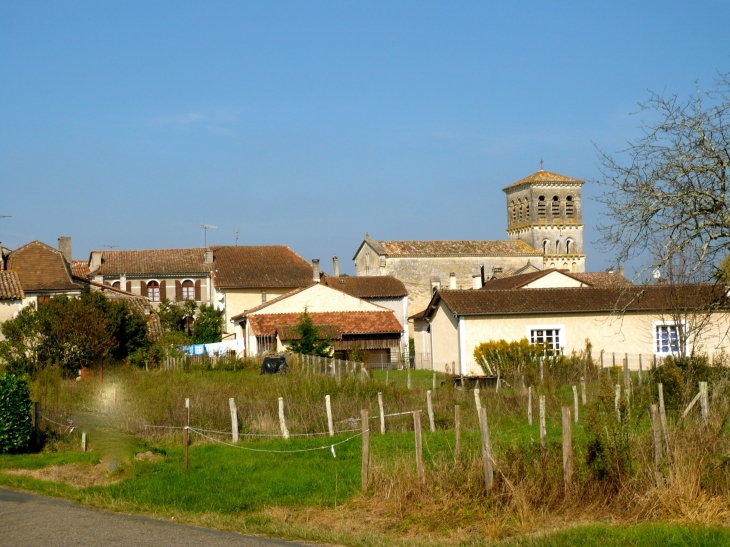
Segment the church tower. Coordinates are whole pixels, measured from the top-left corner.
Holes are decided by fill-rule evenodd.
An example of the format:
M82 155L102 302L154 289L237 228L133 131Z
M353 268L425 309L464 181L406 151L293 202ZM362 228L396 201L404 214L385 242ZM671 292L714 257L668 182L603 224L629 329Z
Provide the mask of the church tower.
M543 269L554 268L576 272L585 272L585 254L583 254L583 229L581 199L581 189L584 181L541 170L503 189L506 195L508 223L507 233L509 240L521 240L543 254Z

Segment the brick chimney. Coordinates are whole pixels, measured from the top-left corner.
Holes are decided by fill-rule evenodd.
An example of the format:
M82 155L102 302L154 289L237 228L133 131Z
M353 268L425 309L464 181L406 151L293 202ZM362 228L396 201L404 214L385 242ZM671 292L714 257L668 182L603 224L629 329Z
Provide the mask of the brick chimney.
M312 260L313 272L313 281L319 283L320 281L320 260L318 259L314 259Z
M214 260L214 252L211 250L206 250L205 252L205 256L204 260L205 264L213 264Z
M71 237L67 236L62 236L58 238L58 250L61 252L68 263L71 264L72 258L72 242Z
M335 278L339 277L339 260L336 254L333 257L333 275Z
M456 278L456 274L453 272L451 272L449 278L449 289L454 290L457 288Z

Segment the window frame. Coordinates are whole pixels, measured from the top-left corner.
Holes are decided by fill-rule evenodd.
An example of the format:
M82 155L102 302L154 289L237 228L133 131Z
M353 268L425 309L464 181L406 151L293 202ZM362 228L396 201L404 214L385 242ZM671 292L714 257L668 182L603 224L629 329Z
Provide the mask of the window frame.
M181 282L181 289L182 301L191 300L196 302L195 293L195 282L191 279L183 279ZM191 293L192 296L189 298L186 297L186 289L190 289L187 292ZM185 284L190 282L190 286L186 287Z
M652 350L654 354L661 357L672 356L676 356L680 354L680 348L681 338L678 330L686 328L686 321L684 320L677 321L673 320L652 321L652 341L653 343ZM671 350L667 352L659 351L659 329L663 327L674 327L676 332L676 351ZM686 354L688 340L685 339L684 344L685 345L684 349ZM671 348L671 340L669 343Z
M146 296L150 302L161 302L161 284L159 280L151 279L146 282L146 288L147 292ZM154 295L154 291L156 291L156 298L153 296L150 296L150 292L152 290ZM150 283L155 283L157 286L150 287Z
M559 354L564 354L566 346L566 333L564 324L544 324L546 325L538 324L532 324L526 326L526 337L531 344L534 344L532 331L542 330L543 331L558 331L558 347L556 351L555 348L551 348Z

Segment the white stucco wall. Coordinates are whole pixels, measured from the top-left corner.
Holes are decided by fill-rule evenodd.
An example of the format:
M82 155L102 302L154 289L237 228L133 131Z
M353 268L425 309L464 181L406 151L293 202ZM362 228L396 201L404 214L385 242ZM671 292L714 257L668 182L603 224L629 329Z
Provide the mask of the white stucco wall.
M323 285L314 285L302 291L263 308L252 314L301 313L305 308L309 313L352 311L384 311L385 308L358 298L353 297L342 292Z

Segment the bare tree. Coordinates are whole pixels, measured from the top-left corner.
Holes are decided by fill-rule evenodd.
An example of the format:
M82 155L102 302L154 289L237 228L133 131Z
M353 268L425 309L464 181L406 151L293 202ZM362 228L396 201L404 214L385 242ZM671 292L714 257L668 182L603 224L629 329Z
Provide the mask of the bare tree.
M598 200L604 205L607 222L599 227L604 248L615 252L617 261L622 263L649 252L654 258L636 276L646 278L648 273L664 269L679 257L684 261L691 257L686 275L696 281L701 274L711 272L710 278L718 273L718 262L730 251L730 198L728 184L730 157L730 73L719 77L708 91L698 91L696 96L683 101L676 95L666 96L653 93L638 111L652 120L642 123L643 135L629 144L626 149L614 156L599 150L602 182L609 187ZM662 242L658 251L652 245L658 241Z

